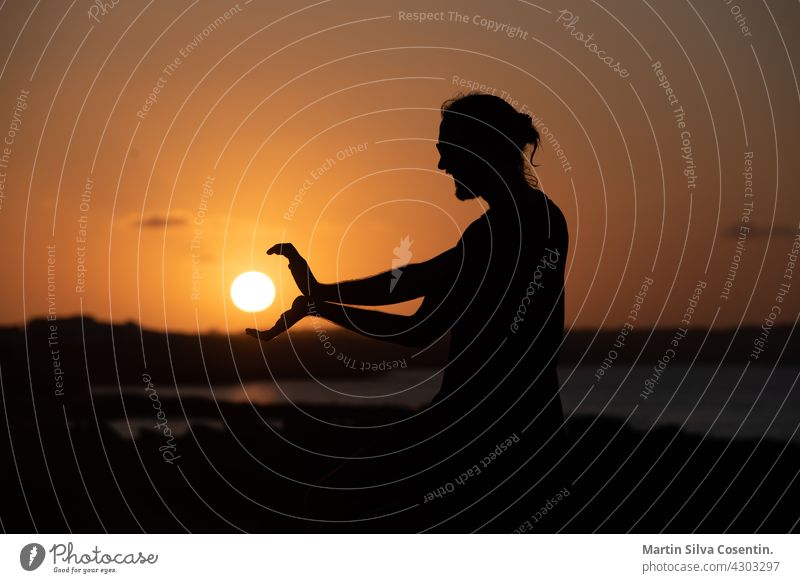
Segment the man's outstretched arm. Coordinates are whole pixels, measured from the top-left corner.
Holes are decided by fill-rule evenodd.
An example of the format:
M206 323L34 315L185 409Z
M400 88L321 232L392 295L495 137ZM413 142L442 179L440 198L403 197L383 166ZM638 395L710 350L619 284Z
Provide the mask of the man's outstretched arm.
M295 324L307 316L324 318L340 326L373 339L388 341L407 346L419 347L433 343L448 331L441 318L434 318L435 314L425 317L429 312L425 303L413 316L404 316L317 300L304 296L299 296L293 302L291 308L283 313L272 328L260 331L252 328L245 329L246 334L262 341L267 342L285 332Z
M449 331L445 324L446 318L442 318L440 314L432 313L423 306L413 316L407 316L387 313L375 310L353 307L325 301L311 301L308 310L309 315L322 317L342 327L373 339L388 341L407 346L420 347L432 344Z
M459 266L454 264L460 261L460 254L453 248L428 261L410 264L366 278L339 282L330 284L319 284L313 296L324 301L356 305L386 305L404 302L428 295L433 286L451 285L453 282L441 281L445 274L457 272Z
M290 243L281 243L270 248L266 253L284 255L289 261L289 267L294 279L302 293L320 301L357 305L386 305L404 302L428 295L434 290L447 289L454 283L446 280L450 274L458 273L461 267L462 254L457 246L425 262L410 264L383 272L366 278L327 284L319 283L313 275L306 261Z

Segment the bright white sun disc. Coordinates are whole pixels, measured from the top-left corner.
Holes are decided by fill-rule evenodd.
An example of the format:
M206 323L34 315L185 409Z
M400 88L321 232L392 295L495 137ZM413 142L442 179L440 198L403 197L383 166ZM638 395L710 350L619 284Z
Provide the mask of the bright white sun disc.
M233 282L231 286L231 298L234 304L240 309L246 312L259 312L264 310L272 304L275 298L276 290L274 284L270 278L263 273L255 271L251 271L240 274Z

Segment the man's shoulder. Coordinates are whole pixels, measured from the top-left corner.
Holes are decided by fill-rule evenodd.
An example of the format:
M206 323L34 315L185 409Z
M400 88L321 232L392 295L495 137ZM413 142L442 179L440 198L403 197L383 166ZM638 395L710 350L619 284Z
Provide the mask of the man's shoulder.
M529 200L540 212L545 212L550 215L562 219L564 218L563 212L555 201L545 193L537 188L533 188Z
M567 221L558 205L548 196L538 188L534 188L526 204L526 216L529 235L542 236L546 239L567 243L568 238Z

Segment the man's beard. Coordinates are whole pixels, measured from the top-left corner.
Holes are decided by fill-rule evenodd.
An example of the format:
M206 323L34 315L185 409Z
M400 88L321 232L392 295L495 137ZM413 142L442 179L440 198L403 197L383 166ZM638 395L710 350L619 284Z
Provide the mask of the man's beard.
M455 187L455 194L456 198L463 201L470 200L477 198L478 194L473 190L472 190L465 184L461 180L454 179Z

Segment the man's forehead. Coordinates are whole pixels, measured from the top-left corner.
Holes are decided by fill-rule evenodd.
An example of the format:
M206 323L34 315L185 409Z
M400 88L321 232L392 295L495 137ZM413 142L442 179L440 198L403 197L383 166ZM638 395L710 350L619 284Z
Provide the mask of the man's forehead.
M441 141L447 141L452 142L457 136L456 128L453 126L452 122L448 122L447 118L445 118L440 122L439 131L439 137Z

